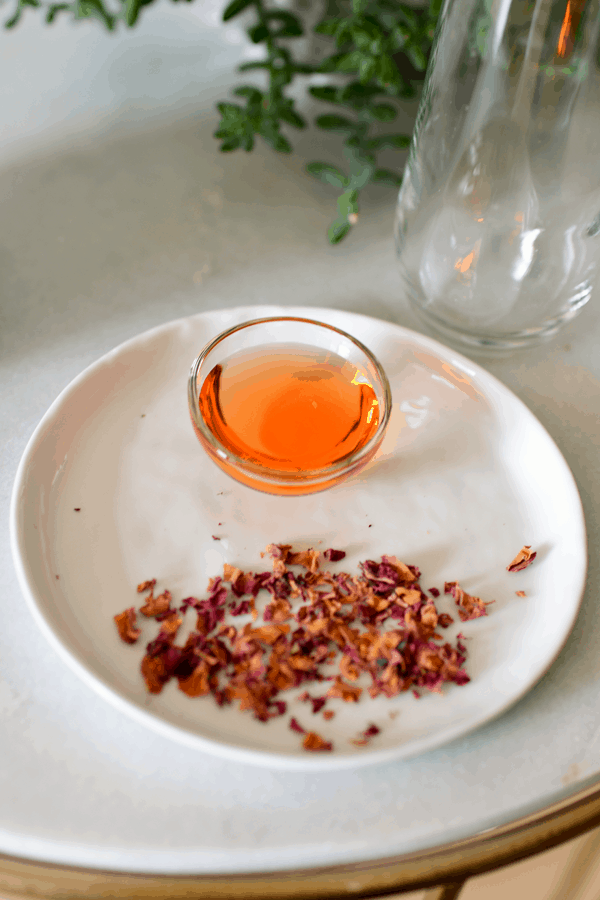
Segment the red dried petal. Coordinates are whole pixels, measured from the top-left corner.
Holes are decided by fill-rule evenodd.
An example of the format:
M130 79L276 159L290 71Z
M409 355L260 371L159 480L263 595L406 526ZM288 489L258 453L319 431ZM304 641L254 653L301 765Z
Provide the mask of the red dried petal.
M374 724L370 724L364 731L360 733L359 737L350 741L354 746L366 746L374 736L380 733L381 729Z
M178 686L181 691L191 697L197 697L207 695L210 691L209 676L210 668L208 664L205 660L201 660L190 676L184 679L179 680Z
M331 548L324 550L324 558L328 561L332 562L336 562L341 560L345 558L347 552L340 550L338 550Z
M507 567L508 572L515 572L523 570L533 563L537 555L536 552L531 553L531 545L524 545L512 561Z
M160 656L155 656L145 655L141 664L141 669L142 675L146 683L147 688L150 693L160 693L164 685L168 680L168 676L165 664L163 660Z
M454 598L455 602L459 609L459 616L462 622L487 615L486 607L495 601L490 601L484 602L478 597L470 595L461 588L458 582L446 582L444 587L445 593L450 593Z
M286 561L288 565L300 565L306 568L312 573L318 572L321 553L317 550L310 549L304 551L294 552L290 552Z
M303 742L303 748L308 751L333 751L333 744L326 741L315 732L310 732L305 735Z
M222 579L224 582L233 583L243 574L242 570L227 563L224 563L223 568L223 575Z
M349 685L343 682L341 678L337 676L334 683L327 693L327 696L333 698L340 698L345 702L358 702L363 689L354 685Z
M140 610L145 616L150 617L156 616L164 613L169 610L172 597L171 593L167 589L163 593L156 597L154 597L152 593L147 597L145 606L140 607Z
M151 579L153 580L148 580L141 583L137 586L137 592L140 593L149 590L153 589L156 584L156 579Z
M120 638L125 642L131 644L136 642L141 634L141 630L136 628L136 612L134 607L125 610L121 613L114 616L114 620L116 624Z

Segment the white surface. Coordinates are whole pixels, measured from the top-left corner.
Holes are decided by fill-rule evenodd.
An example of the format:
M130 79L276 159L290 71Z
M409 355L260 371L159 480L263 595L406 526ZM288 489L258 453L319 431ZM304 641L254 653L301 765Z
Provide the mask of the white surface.
M383 445L366 469L335 489L305 497L272 497L238 484L210 463L200 448L189 421L186 384L190 360L221 331L243 321L286 312L283 308L248 307L178 320L138 336L100 359L70 384L40 422L20 464L13 494L13 549L22 588L47 636L80 676L121 709L170 738L233 760L308 771L354 767L414 756L474 729L515 702L545 672L564 642L577 614L585 580L586 540L580 501L571 475L552 440L522 403L486 372L435 341L382 321L335 311L296 309L289 314L315 316L362 339L388 372L393 397L392 416ZM415 699L411 693L372 700L365 689L359 703L328 702L336 717L326 724L296 699L301 690L285 691L288 713L265 724L231 706L218 709L211 697L191 701L171 681L158 696L148 695L139 671L144 644L156 635L157 627L142 627L140 646L124 646L117 638L112 616L139 602L134 585L158 576L157 590L172 589L175 606L188 595L204 597L208 579L221 574L224 561L250 572L270 567L259 556L272 541L299 547L334 546L349 552L340 569L358 574L358 561L389 554L422 568L422 587L458 580L466 591L494 602L488 617L462 624L450 597L436 603L456 620L443 636L454 645L458 633L464 634L471 683ZM288 726L290 715L334 744L332 753L303 753L298 736ZM539 554L527 573L507 573L506 566L525 542ZM350 743L373 721L382 731L366 748ZM516 589L526 589L527 601L515 596ZM239 628L247 620L229 620Z
M36 153L47 144L90 143L105 131L147 127L155 119L173 119L209 106L220 95L225 96L235 77L233 72L240 59L251 59L257 49L248 43L237 21L223 27L217 3L174 3L169 0L158 0L149 16L143 9L138 24L130 31L121 22L111 34L96 20L73 21L71 15L60 14L52 26L44 26L42 12L26 8L18 26L11 31L0 30L0 96L2 104L0 123L0 162L17 160L24 152ZM0 9L0 24L10 17L15 2L8 0Z
M600 779L600 621L598 615L600 539L600 312L597 296L553 344L483 364L523 399L558 443L578 483L587 523L590 564L583 606L565 648L544 678L506 714L460 740L411 760L346 773L282 773L221 761L156 735L102 701L70 671L40 633L22 597L9 553L8 504L18 462L33 431L55 397L79 372L112 347L146 329L205 310L264 303L344 308L414 327L397 275L391 236L395 197L377 188L363 204L360 227L337 249L327 246L324 230L335 214L332 193L303 174L308 159L339 160L337 138L324 147L310 133L295 143L299 155L279 157L260 147L252 154L218 155L211 134L215 127L203 99L196 107L202 116L108 138L77 132L78 146L56 149L57 130L39 132L34 158L4 158L0 172L0 505L0 568L3 578L0 665L0 852L61 862L155 872L227 872L314 866L371 859L434 846L511 820ZM15 82L14 106L2 108L13 147L24 147L35 97L43 93L47 73L61 71L65 34L45 56L47 33L41 26L19 44L19 62L29 74ZM55 88L65 96L76 89L81 67ZM101 37L98 53L108 58L112 39ZM97 108L101 96L91 87L88 105ZM78 48L86 25L71 37ZM0 34L3 51L15 36ZM216 28L217 51L227 45Z

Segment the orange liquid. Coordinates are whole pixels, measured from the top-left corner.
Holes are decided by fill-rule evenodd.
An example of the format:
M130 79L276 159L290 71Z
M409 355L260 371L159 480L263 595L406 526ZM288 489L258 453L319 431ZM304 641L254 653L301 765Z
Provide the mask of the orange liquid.
M227 449L239 457L268 469L297 472L324 468L343 460L365 445L378 429L379 409L375 393L363 372L334 353L297 347L276 349L259 357L240 354L213 368L202 385L199 402L203 418L213 433Z

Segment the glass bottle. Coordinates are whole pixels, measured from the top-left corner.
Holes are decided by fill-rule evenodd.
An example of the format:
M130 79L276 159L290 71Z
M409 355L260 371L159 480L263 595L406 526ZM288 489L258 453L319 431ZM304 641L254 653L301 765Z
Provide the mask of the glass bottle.
M524 346L553 334L584 307L591 296L600 263L600 0L446 0L441 16L399 198L395 232L401 271L411 304L421 317L445 338L476 348L497 349Z

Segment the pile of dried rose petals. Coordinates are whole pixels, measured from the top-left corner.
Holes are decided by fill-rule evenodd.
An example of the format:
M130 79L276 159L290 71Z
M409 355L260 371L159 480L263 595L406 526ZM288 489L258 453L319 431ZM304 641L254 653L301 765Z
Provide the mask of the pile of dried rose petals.
M278 695L290 689L304 688L299 698L318 714L332 697L356 703L366 689L371 697L392 697L410 689L419 697L417 688L440 692L444 683L466 684L470 679L463 667L467 655L459 634L455 646L443 640L437 629L446 627L454 620L448 614L438 612L434 600L440 593L433 587L429 596L419 587L419 569L384 554L379 562L368 560L360 565L361 575L321 570L321 561L339 562L346 554L339 550L294 551L290 545L271 545L266 549L273 562L273 570L254 574L225 564L223 576L210 580L206 599L187 597L177 609L168 590L154 597L155 579L138 585L138 591L147 597L138 611L160 623L158 636L148 644L140 667L149 692L158 693L174 677L180 690L192 698L210 694L220 706L238 701L240 710L249 710L260 722L287 714L287 703ZM463 591L457 582L449 582L444 589L454 597L461 621L486 615L486 604ZM140 636L134 606L114 617L121 639L134 644ZM290 728L303 736L303 748L314 751L334 749L332 744L291 717ZM188 608L196 611L196 626L181 646L174 642ZM270 595L262 615L262 624L257 624L256 596L263 590ZM381 729L371 724L352 743L366 745ZM238 629L232 622L232 618L249 614L253 619ZM306 686L323 685L318 696L309 695ZM335 713L329 708L322 713L327 722Z

